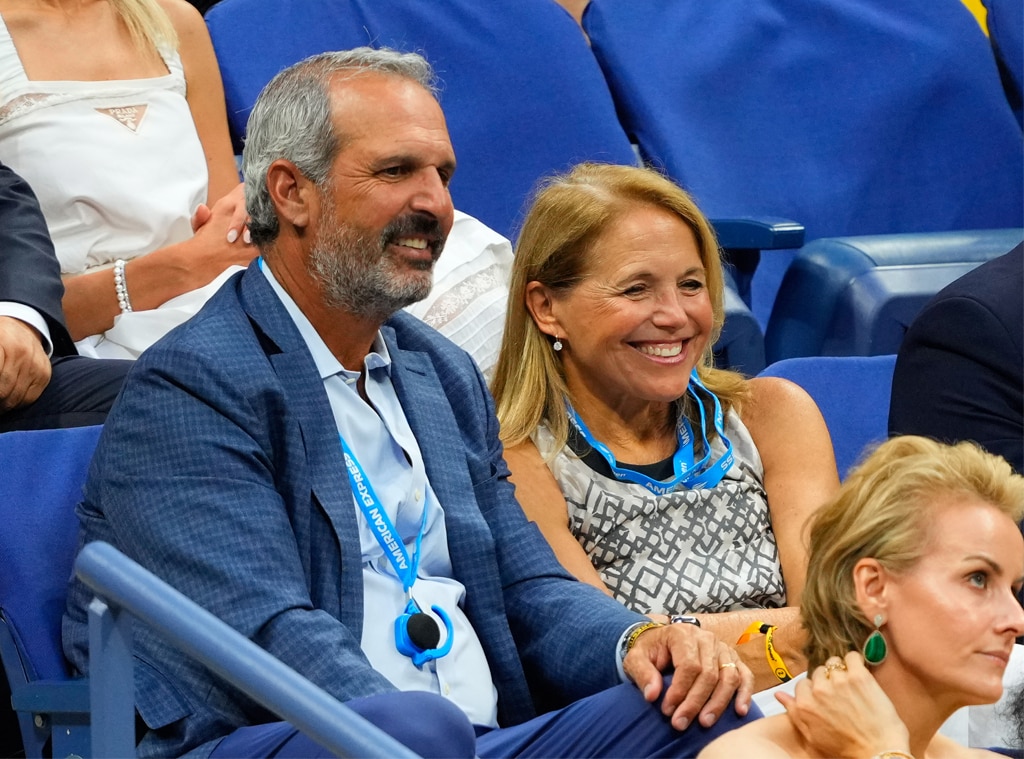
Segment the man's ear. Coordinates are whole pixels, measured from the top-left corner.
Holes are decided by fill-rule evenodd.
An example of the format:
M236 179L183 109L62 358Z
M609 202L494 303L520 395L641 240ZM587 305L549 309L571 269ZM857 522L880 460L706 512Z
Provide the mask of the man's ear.
M876 558L862 558L855 565L853 571L853 579L857 602L863 612L868 619L873 619L878 613L887 616L888 606L890 601L889 594L892 576Z
M268 168L266 180L269 195L274 205L279 219L298 229L303 229L309 225L319 210L320 195L315 185L291 162L285 159L277 159Z
M555 314L555 301L549 288L537 281L532 281L526 284L525 293L525 305L540 331L554 338L565 337L565 331L560 329L560 324Z

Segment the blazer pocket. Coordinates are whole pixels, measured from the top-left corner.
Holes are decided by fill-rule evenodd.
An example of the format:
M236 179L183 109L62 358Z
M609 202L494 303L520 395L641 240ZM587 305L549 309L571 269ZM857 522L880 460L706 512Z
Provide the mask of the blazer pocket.
M191 715L194 711L183 693L145 660L134 657L134 673L136 710L149 729L157 730Z

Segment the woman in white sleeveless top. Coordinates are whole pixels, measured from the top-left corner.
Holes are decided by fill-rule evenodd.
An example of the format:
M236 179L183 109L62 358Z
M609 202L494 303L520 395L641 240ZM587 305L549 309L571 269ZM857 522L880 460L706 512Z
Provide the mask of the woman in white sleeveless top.
M132 358L168 329L191 315L221 282L228 267L247 264L255 252L245 241L243 201L228 133L221 82L212 47L201 15L183 0L93 0L86 2L23 0L0 0L0 157L27 180L39 198L65 276L64 304L68 326L82 354Z
M544 185L528 213L515 252L503 342L492 386L508 464L523 511L538 525L566 569L653 619L700 625L737 650L754 673L759 691L804 669L796 607L807 571L801 532L810 513L839 487L828 431L812 399L795 384L771 378L750 380L712 367L711 350L723 322L723 273L713 229L687 194L659 173L634 167L584 164Z

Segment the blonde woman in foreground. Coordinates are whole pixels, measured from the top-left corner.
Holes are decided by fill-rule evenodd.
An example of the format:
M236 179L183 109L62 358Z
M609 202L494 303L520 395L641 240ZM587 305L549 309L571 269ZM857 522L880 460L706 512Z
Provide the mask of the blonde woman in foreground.
M1004 460L966 442L950 447L917 436L896 437L881 445L845 482L837 498L817 514L812 526L808 575L801 611L808 638L807 653L811 675L796 687L795 696L778 696L788 711L728 733L701 752L700 759L744 757L911 757L919 759L993 756L988 751L966 748L937 733L943 722L962 706L994 703L1002 694L1003 676L1016 636L1024 634L1024 612L1015 597L1024 579L1024 541L1016 523L1024 514L1024 482Z

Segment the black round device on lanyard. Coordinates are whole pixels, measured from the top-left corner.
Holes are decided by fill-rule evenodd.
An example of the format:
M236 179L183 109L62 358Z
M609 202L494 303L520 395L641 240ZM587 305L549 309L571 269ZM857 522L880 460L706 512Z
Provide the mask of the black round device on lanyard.
M422 611L414 600L410 599L403 614L395 620L395 634L397 650L404 655L410 657L417 668L422 668L423 664L446 655L451 650L453 629L449 616L437 605L431 607L432 611L440 617L446 627L446 639L444 645L439 648L440 636L440 628L434 618Z

